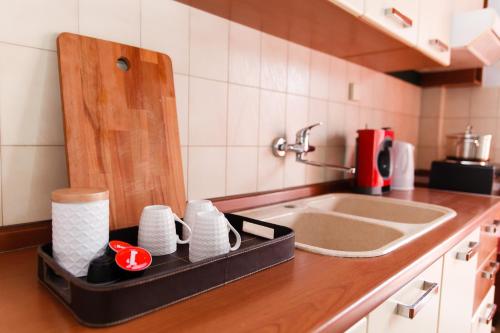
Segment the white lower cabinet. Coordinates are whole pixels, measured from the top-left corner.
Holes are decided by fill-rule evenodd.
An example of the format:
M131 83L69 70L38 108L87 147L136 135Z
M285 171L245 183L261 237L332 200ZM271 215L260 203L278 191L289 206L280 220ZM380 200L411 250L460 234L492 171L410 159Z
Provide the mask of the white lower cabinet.
M368 333L433 333L437 331L438 323L438 316L440 295L439 291L442 275L443 258L441 258L428 268L368 315Z
M477 260L477 253L479 246L480 229L478 228L462 241L444 255L443 272L441 287L441 296L439 314L439 327L438 332L466 333L470 333L470 319L472 318Z
M346 331L344 332L347 333L366 333L367 331L367 321L366 317L362 319L355 324Z
M495 288L496 287L492 286L483 301L478 308L472 319L472 324L471 333L491 333L492 329L492 320L495 313L496 307L494 300Z

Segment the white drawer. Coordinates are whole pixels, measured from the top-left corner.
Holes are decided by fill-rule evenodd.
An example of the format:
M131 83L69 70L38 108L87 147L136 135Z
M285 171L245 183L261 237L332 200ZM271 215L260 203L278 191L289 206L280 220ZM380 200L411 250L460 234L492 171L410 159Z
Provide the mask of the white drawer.
M438 324L439 301L440 297L439 289L441 281L443 258L441 258L433 264L394 295L370 313L368 317L368 333L399 333L403 332L408 333L436 332ZM414 304L417 303L417 313L411 318L399 314L403 308L401 304ZM436 284L438 288L430 288Z
M495 288L496 287L492 286L484 299L478 309L472 320L471 333L491 333L492 325L492 319L497 306L494 303Z

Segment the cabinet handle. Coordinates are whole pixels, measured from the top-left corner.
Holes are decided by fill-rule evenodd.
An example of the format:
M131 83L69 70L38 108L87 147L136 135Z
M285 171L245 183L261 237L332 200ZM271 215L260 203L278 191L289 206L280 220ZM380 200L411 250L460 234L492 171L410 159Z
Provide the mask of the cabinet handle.
M469 242L467 251L461 252L457 252L456 257L456 259L460 260L467 261L471 260L477 253L479 248L479 242Z
M498 233L497 235L500 225L500 220L494 220L494 222L485 226L484 229L485 232L493 236L498 236Z
M429 40L429 44L434 47L439 51L442 52L446 52L449 50L449 46L447 44L440 40L436 38L435 39L431 39Z
M394 19L400 24L401 24L403 28L408 28L413 26L413 22L412 19L405 15L394 7L390 7L385 9L385 15Z
M500 267L500 263L498 262L490 262L488 266L490 267L490 270L483 270L481 273L482 278L488 279L492 280L495 276Z
M487 307L489 310L489 311L488 315L484 318L480 318L479 321L484 324L489 325L492 321L496 313L497 309L497 305L495 304L488 304Z
M409 304L397 303L397 314L404 317L411 319L415 318L417 314L432 297L439 292L439 284L431 282L424 281L422 286L422 290L425 290L424 294L417 299L413 304Z

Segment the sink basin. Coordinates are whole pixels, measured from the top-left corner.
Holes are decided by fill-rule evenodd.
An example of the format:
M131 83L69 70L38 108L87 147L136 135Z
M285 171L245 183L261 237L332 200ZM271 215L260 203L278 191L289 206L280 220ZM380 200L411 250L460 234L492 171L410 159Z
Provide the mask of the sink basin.
M327 255L345 257L373 257L386 254L396 249L422 235L455 216L456 212L446 207L397 199L353 194L344 194L340 193L309 198L261 208L239 212L237 214L292 228L295 232L296 238L296 247L306 251Z
M380 248L398 239L404 235L402 232L396 229L381 225L359 221L355 219L346 217L314 212L299 212L267 219L268 222L285 226L292 228L295 232L297 247L306 250L322 253L326 251L319 251L318 248L326 249L331 255L333 251L372 251Z
M317 209L352 215L381 220L411 224L421 224L430 223L440 218L447 213L449 209L432 205L418 203L409 201L387 198L348 194L337 194L320 199L309 201L308 206Z

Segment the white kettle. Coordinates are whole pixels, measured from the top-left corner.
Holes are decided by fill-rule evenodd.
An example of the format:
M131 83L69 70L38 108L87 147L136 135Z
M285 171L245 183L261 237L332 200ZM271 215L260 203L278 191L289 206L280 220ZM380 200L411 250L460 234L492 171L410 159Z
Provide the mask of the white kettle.
M414 146L408 142L398 141L393 141L393 148L394 166L392 176L391 185L391 189L400 190L412 190L414 187L414 174L415 170L414 163Z

